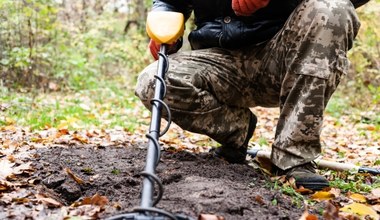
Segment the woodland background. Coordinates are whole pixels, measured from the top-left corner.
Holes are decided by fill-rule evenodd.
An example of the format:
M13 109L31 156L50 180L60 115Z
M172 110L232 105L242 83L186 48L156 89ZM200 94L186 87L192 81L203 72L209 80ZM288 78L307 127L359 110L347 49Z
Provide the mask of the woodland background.
M28 204L37 197L32 193L27 200L22 196L24 185L19 183L27 173L32 177L36 172L28 161L33 157L33 151L38 148L53 149L61 147L86 145L103 146L125 145L141 142L148 128L150 115L133 93L137 75L147 65L153 60L147 48L149 40L145 32L145 20L152 1L148 0L0 0L0 165L5 169L0 169L0 218L4 213L20 209L15 204ZM322 139L324 159L363 166L380 167L380 70L380 0L373 0L357 10L362 23L361 29L353 47L349 52L351 64L348 74L342 81L327 107ZM376 219L380 210L380 180L378 176L325 170L321 172L330 180L332 190L306 199L298 190L286 184L280 187L275 184L271 189L278 189L285 194L292 196L295 202L301 205L307 200L309 205L316 205L315 200L331 200L347 210L363 216L370 215ZM188 133L173 125L168 134L162 137L161 141L170 149L187 150L198 153L218 144L206 137ZM254 108L260 119L251 144L264 148L271 146L279 110ZM57 201L40 196L37 200L55 206ZM191 18L187 23L187 32L194 26ZM34 190L36 186L29 182L27 186ZM186 41L182 50L188 50L189 46ZM355 204L354 208L345 208L347 204ZM116 175L121 172L112 170L112 174Z
M34 105L42 94L59 92L63 94L84 93L94 93L103 94L105 89L112 93L116 93L122 103L128 105L128 100L134 99L132 92L137 74L152 60L147 50L148 39L145 32L145 18L152 1L130 0L83 0L79 1L69 0L0 0L0 99L3 103L1 108L10 108L14 111L1 112L0 124L5 125L11 123L30 126L34 129L43 129L45 125L56 126L69 115L56 116L50 115L48 111L41 112L41 106ZM354 46L349 55L352 64L348 75L341 84L328 110L338 114L354 109L359 111L378 110L378 104L380 100L380 39L380 0L374 0L358 10L362 23L362 27ZM370 117L379 129L380 114ZM99 123L95 120L82 123L84 127ZM56 106L55 113L59 112L62 106ZM39 122L35 121L34 114L38 115ZM191 19L186 26L193 26Z

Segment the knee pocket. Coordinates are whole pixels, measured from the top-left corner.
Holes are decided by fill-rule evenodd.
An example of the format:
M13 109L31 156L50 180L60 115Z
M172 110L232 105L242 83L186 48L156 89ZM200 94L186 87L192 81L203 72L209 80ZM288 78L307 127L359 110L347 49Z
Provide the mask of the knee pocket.
M335 58L333 59L326 59L328 58L323 59L315 58L313 63L307 62L309 63L303 62L298 64L299 68L298 74L302 75L306 75L316 77L323 79L330 79L334 76L335 77L340 77L347 74L349 65L349 61L346 55L346 52L342 50L338 50L338 51Z
M135 89L135 95L140 98L143 102L147 102L154 97L155 82L155 78L154 77L156 69L156 65L151 64L142 71L139 75L137 79L137 83Z

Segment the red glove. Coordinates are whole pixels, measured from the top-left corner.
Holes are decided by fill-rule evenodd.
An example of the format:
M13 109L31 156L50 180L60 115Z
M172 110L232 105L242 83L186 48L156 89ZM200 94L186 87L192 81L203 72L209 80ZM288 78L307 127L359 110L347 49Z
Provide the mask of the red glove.
M155 60L158 60L158 53L160 49L160 45L155 42L151 38L148 46L150 50L151 54Z
M237 16L249 16L255 12L259 9L267 6L270 0L232 0L232 8Z
M148 46L152 55L155 60L158 60L159 56L158 53L160 50L160 44L157 43L151 39ZM169 45L167 50L169 55L177 52L182 46L182 37L175 42Z

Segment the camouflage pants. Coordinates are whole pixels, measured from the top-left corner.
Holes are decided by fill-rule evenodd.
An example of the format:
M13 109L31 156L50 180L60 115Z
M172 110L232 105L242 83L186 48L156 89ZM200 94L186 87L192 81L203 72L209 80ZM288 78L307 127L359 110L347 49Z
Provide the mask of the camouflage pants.
M285 169L312 161L321 153L320 134L323 121L323 113L329 99L339 83L341 76L346 72L348 65L346 53L351 47L360 25L354 8L349 0L304 0L291 15L283 28L275 37L265 44L257 45L237 50L229 50L218 48L179 52L168 57L170 64L166 79L168 91L164 101L170 106L174 122L186 130L207 135L223 145L241 146L246 140L250 114L252 114L249 108L257 106L280 108L280 115L276 130L274 143L272 147L272 162L280 168ZM156 61L143 70L138 79L136 94L149 109L149 101L154 95L154 75L157 69Z

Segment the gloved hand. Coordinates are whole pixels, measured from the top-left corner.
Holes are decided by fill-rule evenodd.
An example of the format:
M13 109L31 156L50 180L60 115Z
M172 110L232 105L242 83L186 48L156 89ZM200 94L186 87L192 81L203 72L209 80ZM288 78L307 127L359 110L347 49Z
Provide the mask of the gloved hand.
M232 0L232 8L237 16L249 16L255 12L259 9L267 6L270 0Z
M155 60L158 60L159 56L158 53L160 50L160 44L155 42L154 40L150 39L149 45L148 46L152 55ZM169 45L167 50L168 54L172 54L177 52L182 46L182 37L175 42Z

